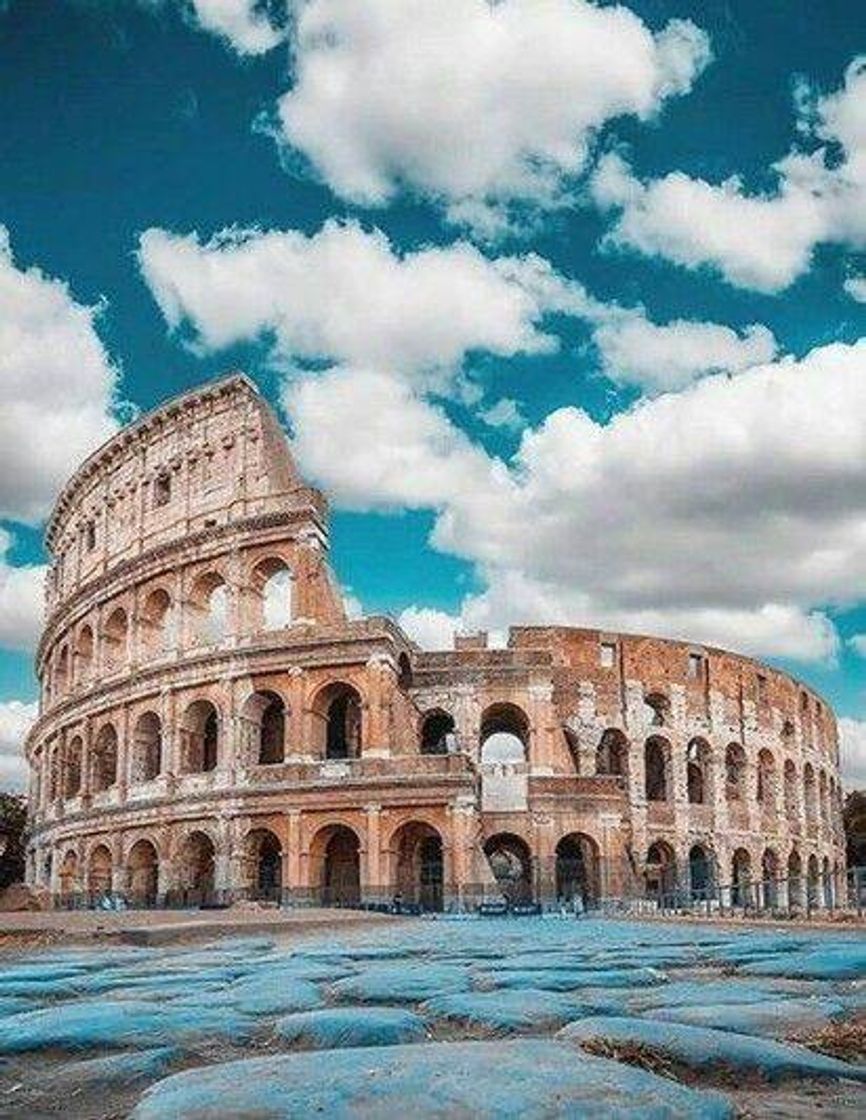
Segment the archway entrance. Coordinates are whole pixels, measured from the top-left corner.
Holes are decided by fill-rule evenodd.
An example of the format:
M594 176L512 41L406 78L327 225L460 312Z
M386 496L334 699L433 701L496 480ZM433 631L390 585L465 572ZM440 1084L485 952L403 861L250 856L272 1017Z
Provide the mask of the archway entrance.
M394 885L396 892L403 902L419 905L424 911L441 911L443 907L444 877L443 849L441 836L435 828L423 822L409 822L397 830L392 843L395 861Z
M579 901L585 909L596 904L600 896L599 863L598 846L592 838L584 834L574 833L562 838L557 845L555 866L556 894L558 901L563 902Z
M251 830L246 839L247 883L253 897L259 899L279 900L282 889L282 846L277 836L268 829L259 828Z
M210 901L214 892L214 874L215 852L213 843L207 835L196 830L187 837L180 854L180 885L184 902L189 905L199 906Z
M778 907L778 888L780 872L780 862L777 854L772 848L767 848L762 856L761 875L762 902L764 906L774 908Z
M493 836L485 842L483 850L497 884L506 902L510 905L517 905L533 901L532 860L530 850L526 842L512 834L502 833Z
M319 840L322 864L320 882L323 905L352 907L359 904L361 896L360 879L360 844L358 836L349 827L338 825L325 830L325 834Z
M103 845L99 845L92 851L88 864L87 888L93 902L106 896L110 895L112 887L112 858L109 849Z
M743 848L739 848L733 853L731 869L731 902L733 906L749 906L752 900L751 881L751 858L747 850Z
M150 841L142 839L136 842L131 849L127 861L129 899L134 905L148 907L156 905L158 890L158 858L156 850Z
M356 689L347 683L334 682L319 693L313 706L319 740L323 756L328 759L347 759L360 757L362 737L362 700Z
M700 845L694 845L689 851L689 869L690 889L693 900L703 901L713 896L713 877L711 860L705 848Z
M652 844L647 851L645 873L645 888L647 897L656 899L661 903L670 904L677 885L677 872L675 855L670 845L663 841L659 841Z

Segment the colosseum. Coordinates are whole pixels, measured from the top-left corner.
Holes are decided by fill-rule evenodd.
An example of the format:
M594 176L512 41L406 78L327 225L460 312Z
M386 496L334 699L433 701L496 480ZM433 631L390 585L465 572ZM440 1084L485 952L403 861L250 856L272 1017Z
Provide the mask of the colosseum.
M45 533L51 560L45 626L37 656L42 709L27 741L33 826L27 875L62 905L219 905L246 898L271 898L287 906L313 904L457 910L477 906L588 907L727 899L729 905L829 905L844 864L836 723L823 699L788 675L737 654L677 641L565 627L515 627L496 649L484 634L456 635L452 651L423 652L388 617L349 618L328 564L328 506L324 495L301 480L276 417L245 375L232 375L180 396L132 423L86 461L61 492Z

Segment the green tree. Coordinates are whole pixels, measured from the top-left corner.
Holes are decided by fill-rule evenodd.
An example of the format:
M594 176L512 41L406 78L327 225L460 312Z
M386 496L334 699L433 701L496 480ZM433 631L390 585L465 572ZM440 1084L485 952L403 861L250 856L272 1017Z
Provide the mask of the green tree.
M22 795L0 792L0 867L0 890L11 884L23 880L25 871L25 854L27 839L27 809L26 800Z

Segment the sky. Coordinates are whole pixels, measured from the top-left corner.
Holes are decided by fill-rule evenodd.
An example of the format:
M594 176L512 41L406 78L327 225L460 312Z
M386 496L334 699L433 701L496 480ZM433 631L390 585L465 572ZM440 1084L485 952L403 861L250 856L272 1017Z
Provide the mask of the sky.
M231 369L244 368L279 412L301 471L332 498L332 558L352 610L392 613L422 646L448 648L454 628L503 633L509 624L572 624L659 634L737 649L789 670L827 696L841 718L846 778L866 786L866 7L853 1L770 0L593 4L578 0L281 0L0 0L0 784L21 782L20 742L36 711L32 655L41 620L42 526L59 488L81 459L142 410Z

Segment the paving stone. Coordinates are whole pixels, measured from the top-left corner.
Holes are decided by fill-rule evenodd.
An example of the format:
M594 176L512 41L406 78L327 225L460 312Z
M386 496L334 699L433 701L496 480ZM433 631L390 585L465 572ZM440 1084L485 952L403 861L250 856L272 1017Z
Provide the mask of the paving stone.
M426 1024L420 1016L408 1010L390 1007L365 1006L361 1007L332 1007L285 1016L275 1023L275 1033L285 1042L302 1044L312 1048L322 1049L395 1045L420 1040L426 1037Z

